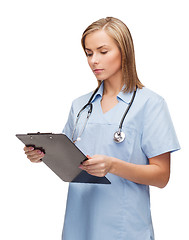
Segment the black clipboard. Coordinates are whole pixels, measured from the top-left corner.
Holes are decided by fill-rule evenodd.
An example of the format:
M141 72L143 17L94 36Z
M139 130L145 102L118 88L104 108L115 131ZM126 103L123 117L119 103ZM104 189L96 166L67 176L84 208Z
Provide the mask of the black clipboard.
M39 149L45 153L45 155L42 160L51 170L65 182L87 183L110 184L112 183L105 177L99 177L88 174L87 172L77 167L84 161L88 159L77 147L65 134L41 133L37 132L39 133L17 134L16 133L16 137L20 140L27 146L32 146L36 149Z

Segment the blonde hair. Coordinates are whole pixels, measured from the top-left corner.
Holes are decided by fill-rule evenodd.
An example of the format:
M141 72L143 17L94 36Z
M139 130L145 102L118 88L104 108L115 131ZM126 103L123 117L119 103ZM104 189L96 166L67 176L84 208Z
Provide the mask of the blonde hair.
M86 29L83 33L81 41L82 46L85 52L85 39L87 35L95 31L99 30L103 30L111 37L115 40L115 42L121 53L122 61L122 67L123 81L125 85L123 92L131 92L136 89L136 87L140 88L140 89L144 86L140 81L138 78L136 70L135 58L134 47L132 37L128 28L122 21L116 18L110 17L106 17L94 22L86 28ZM100 86L101 82L100 80L96 80L98 81L98 86Z

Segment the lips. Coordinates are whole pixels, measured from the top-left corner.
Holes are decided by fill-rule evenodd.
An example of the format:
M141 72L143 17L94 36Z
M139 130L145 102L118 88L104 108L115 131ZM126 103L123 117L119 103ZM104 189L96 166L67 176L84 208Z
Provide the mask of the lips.
M100 74L99 73L103 72L104 69L95 69L92 71L96 74Z

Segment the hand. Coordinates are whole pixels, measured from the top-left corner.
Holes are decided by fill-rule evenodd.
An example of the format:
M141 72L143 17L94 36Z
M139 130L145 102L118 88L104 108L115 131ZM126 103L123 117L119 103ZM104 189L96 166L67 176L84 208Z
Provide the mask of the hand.
M108 172L110 172L112 165L112 158L108 156L104 155L95 155L91 157L87 155L87 158L90 159L85 161L78 167L81 168L81 169L86 171L90 174L96 176L101 177L105 176Z
M37 163L42 161L41 159L43 158L45 154L41 151L36 149L35 151L33 147L26 147L25 145L24 149L25 153L26 154L28 159L32 162Z

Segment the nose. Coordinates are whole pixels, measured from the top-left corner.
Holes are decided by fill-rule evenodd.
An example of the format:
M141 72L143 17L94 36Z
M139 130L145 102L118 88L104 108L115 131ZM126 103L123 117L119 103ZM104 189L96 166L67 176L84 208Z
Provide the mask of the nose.
M91 61L92 64L95 65L99 63L99 59L97 55L97 54L94 53L92 56Z

